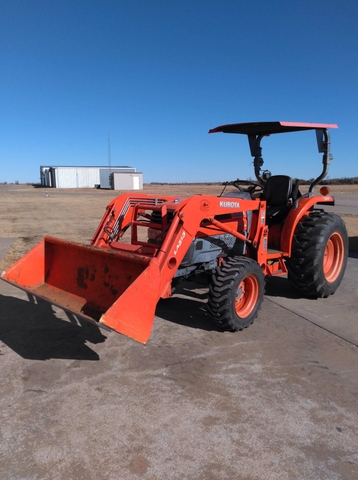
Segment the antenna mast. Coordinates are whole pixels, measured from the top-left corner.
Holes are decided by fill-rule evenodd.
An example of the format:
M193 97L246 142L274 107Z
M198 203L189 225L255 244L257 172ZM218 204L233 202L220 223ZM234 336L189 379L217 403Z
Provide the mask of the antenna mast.
M111 152L110 137L108 132L108 157L109 175L109 185L111 188Z

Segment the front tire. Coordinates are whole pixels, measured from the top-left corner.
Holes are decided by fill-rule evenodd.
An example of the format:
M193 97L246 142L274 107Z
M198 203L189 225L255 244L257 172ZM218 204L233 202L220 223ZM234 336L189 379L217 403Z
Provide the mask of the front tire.
M298 224L293 239L291 257L287 262L289 280L294 288L302 294L310 298L324 298L335 293L341 282L346 268L348 253L348 234L343 220L337 215L315 210L309 215L305 215Z
M257 315L262 303L265 287L265 282L264 275L259 264L248 257L231 257L226 259L221 266L217 268L212 277L209 287L208 310L213 322L223 330L232 331L242 330L252 324Z

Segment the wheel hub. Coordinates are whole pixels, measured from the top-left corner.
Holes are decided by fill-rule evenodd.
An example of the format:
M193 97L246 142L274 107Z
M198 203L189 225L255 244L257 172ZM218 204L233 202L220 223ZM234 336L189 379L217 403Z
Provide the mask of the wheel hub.
M342 236L338 232L334 232L328 240L325 249L323 263L323 269L325 277L328 282L334 282L339 275L341 270L344 258L344 244Z
M237 289L235 299L235 308L237 315L242 318L249 316L255 307L258 298L259 292L259 286L258 281L256 277L252 275L247 277L242 280Z

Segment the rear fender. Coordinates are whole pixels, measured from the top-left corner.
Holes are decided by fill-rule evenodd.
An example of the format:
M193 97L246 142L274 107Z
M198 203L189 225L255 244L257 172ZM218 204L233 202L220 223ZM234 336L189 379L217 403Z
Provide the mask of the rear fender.
M297 225L301 219L314 205L318 204L325 204L334 205L334 200L332 196L312 196L310 197L301 197L298 201L297 207L292 207L286 219L282 230L280 247L285 256L291 257L292 240Z

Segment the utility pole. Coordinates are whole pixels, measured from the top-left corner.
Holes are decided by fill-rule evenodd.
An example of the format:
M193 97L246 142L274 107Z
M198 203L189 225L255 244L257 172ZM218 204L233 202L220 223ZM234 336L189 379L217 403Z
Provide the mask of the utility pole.
M109 175L109 185L111 188L111 152L110 137L108 132L108 157Z

